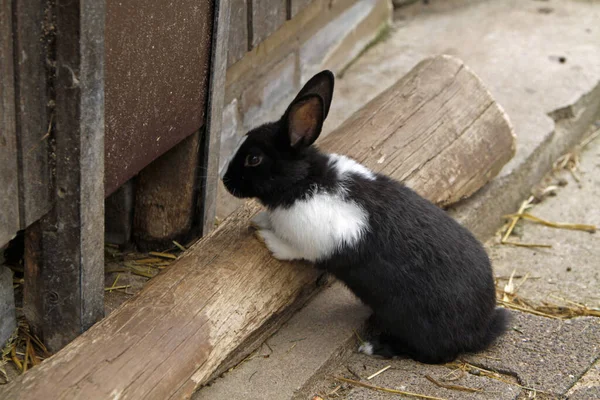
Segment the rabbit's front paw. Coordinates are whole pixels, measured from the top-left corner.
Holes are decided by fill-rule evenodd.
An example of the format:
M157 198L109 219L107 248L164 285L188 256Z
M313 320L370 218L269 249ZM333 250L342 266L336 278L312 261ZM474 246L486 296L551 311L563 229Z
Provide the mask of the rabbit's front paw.
M260 229L255 234L259 240L263 242L270 251L272 253L273 257L279 260L293 260L302 259L302 255L295 249L293 247L276 236L272 231L264 229Z
M271 225L270 219L268 213L264 211L263 211L261 212L260 212L251 219L251 226L252 226L257 229L270 229Z

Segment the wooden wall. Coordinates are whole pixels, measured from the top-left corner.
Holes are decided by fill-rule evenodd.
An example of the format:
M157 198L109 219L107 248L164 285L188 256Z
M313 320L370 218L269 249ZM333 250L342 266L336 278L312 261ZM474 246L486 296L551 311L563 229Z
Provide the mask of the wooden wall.
M232 65L243 57L246 52L251 50L279 28L287 20L291 19L313 0L231 0L231 9L230 28L228 46L228 65Z

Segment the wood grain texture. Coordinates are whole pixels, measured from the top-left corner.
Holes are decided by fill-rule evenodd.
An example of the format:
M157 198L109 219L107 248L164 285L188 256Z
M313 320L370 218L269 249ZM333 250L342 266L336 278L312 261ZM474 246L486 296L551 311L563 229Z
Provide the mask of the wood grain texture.
M287 19L287 1L283 0L249 0L249 9L251 20L251 32L248 33L251 35L251 43L252 47L257 46L271 34L277 30Z
M2 191L0 195L0 248L10 241L20 228L19 209L19 194L17 148L15 112L15 103L13 53L12 18L12 5L10 0L0 0L0 55L0 112L0 187Z
M55 393L65 399L78 398L162 399L185 398L197 387L208 381L216 369L232 354L240 355L239 344L248 342L264 324L314 287L319 273L304 262L285 263L274 260L260 242L253 237L247 222L260 208L255 202L249 202L208 236L197 243L167 270L152 281L135 297L53 357L11 385L0 388L0 398L34 398ZM429 198L438 198L439 190L425 179L412 179L420 174L419 170L432 168L441 156L442 170L459 160L470 160L472 147L453 146L465 133L441 140L437 132L450 135L440 117L474 99L486 99L456 122L456 132L478 129L467 137L486 137L499 134L504 140L492 150L508 159L513 150L511 129L505 119L487 119L488 110L497 108L479 81L458 61L443 56L422 62L403 79L359 112L350 124L332 134L322 147L340 152L352 151L370 166L380 165L369 149L371 145L390 154L393 161L383 164L396 178L409 177L415 190ZM465 182L484 182L476 176L491 169L481 161L475 172L454 164L458 176L442 198L455 198L454 189L464 193ZM412 142L397 136L405 125L417 127L422 134L410 138ZM439 149L431 150L428 146L437 137ZM428 110L430 118L423 118L422 109ZM468 85L469 91L460 90L460 85ZM474 143L489 143L485 139ZM242 349L249 353L253 347ZM480 120L491 121L479 125Z
M212 47L211 66L208 89L206 129L203 138L200 173L201 191L198 202L198 220L197 224L200 228L202 235L206 235L214 228L216 211L217 188L219 177L219 160L226 78L227 64L227 46L230 29L231 0L219 0L215 5L212 35Z
M244 56L249 49L248 28L248 15L247 0L230 0L231 8L230 20L228 27L229 34L227 50L227 67L228 67L234 64Z
M18 0L13 2L13 30L15 62L14 70L15 80L17 142L19 149L20 210L21 228L25 228L48 212L51 206L51 184L49 162L49 117L46 68L49 63L46 58L48 51L46 47L46 37L52 33L44 14L48 6L46 0Z

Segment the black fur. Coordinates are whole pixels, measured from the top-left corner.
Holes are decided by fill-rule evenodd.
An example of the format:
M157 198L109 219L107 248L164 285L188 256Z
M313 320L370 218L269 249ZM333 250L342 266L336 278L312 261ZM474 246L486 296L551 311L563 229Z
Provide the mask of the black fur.
M490 261L483 247L470 232L451 218L442 210L400 183L380 174L370 180L355 174L345 184L347 197L364 208L369 214L369 230L356 246L342 248L328 258L318 262L316 266L328 271L344 282L359 298L373 310L373 321L381 334L372 341L375 354L389 357L404 354L424 363L442 363L454 360L459 353L482 351L504 332L509 314L503 309L496 308L495 289ZM247 139L233 159L224 178L225 187L237 197L257 197L267 208L288 207L296 201L311 196L315 187L322 191L336 190L339 186L337 174L328 164L328 156L309 145L316 137L297 148L290 146L290 107L280 121L262 126L248 133ZM322 72L309 81L292 105L308 96L320 96L322 109L318 111L326 118L333 91L333 76L328 72ZM244 166L247 155L260 155L263 163L254 167ZM318 134L323 121L318 122Z

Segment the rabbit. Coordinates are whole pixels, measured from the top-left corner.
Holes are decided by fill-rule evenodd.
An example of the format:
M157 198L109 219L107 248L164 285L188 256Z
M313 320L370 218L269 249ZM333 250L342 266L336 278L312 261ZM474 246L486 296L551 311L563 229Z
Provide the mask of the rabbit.
M307 260L341 280L372 310L370 322L378 333L359 348L359 352L384 357L407 356L424 363L434 364L450 362L462 353L482 351L505 331L510 316L505 309L496 308L495 287L490 261L481 243L466 229L439 208L401 183L369 169L346 156L321 152L313 144L320 134L329 111L334 89L334 75L326 69L310 79L291 103L279 121L265 124L248 132L229 164L223 177L224 187L237 198L257 198L266 209L252 220L256 233L276 259L283 260Z

